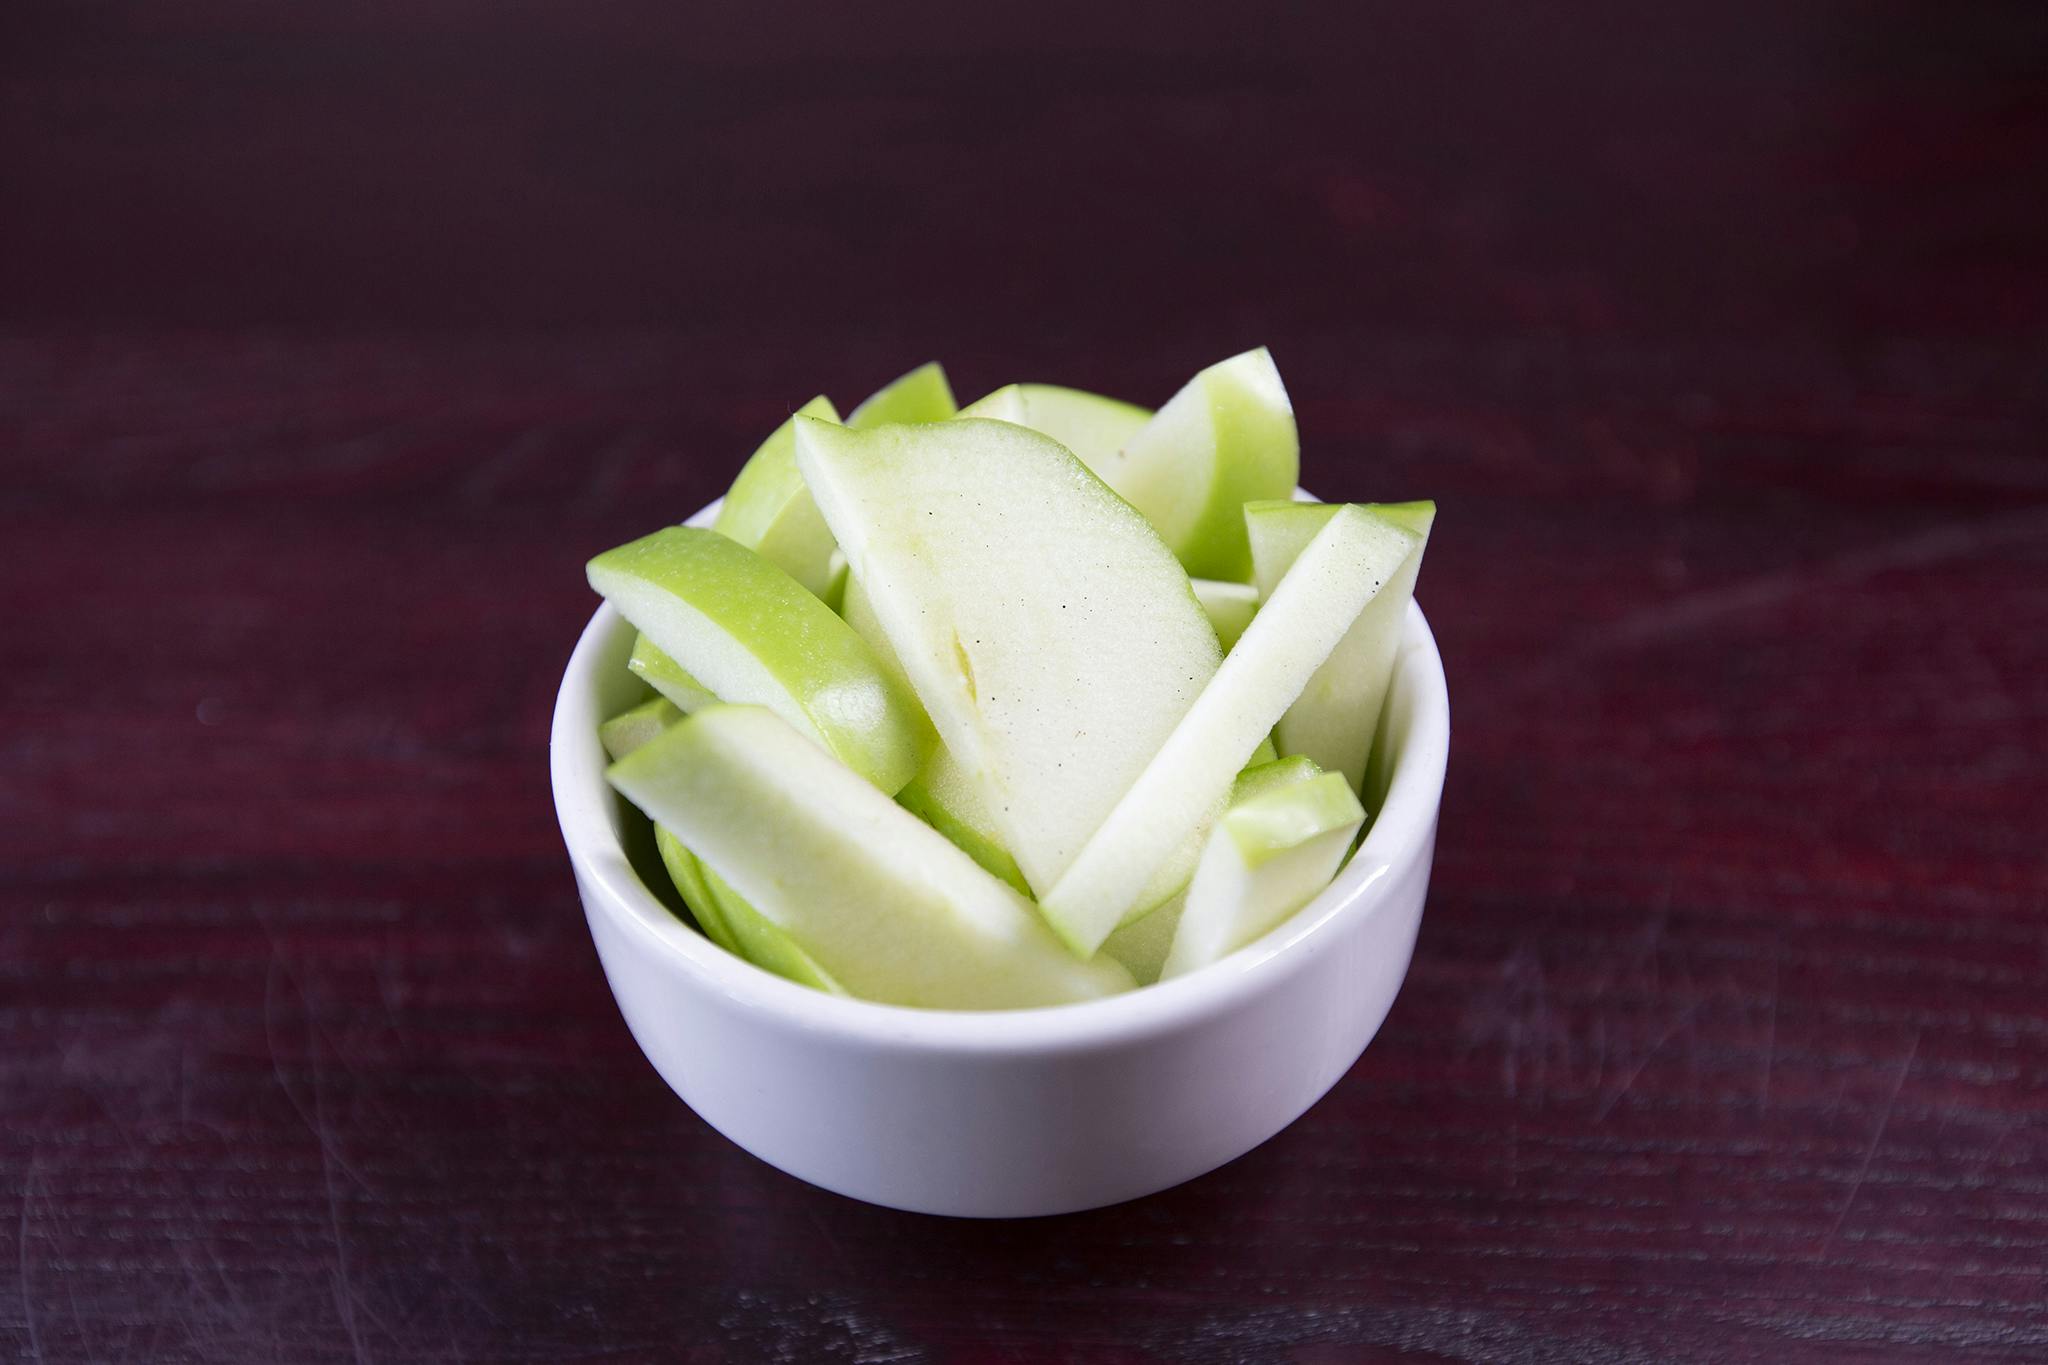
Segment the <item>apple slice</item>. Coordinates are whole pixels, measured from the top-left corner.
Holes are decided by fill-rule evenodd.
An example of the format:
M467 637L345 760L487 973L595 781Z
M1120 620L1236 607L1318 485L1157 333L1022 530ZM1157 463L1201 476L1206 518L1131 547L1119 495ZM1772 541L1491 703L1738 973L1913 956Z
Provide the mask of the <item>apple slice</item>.
M657 823L655 829L657 847L666 870L705 937L729 953L744 957L719 904L704 880L704 868L697 858L671 831Z
M1009 423L970 419L861 432L806 419L798 421L797 458L822 512L851 563L853 579L949 751L985 793L990 816L1031 887L1051 887L1215 673L1221 651L1181 568L1145 521L1054 440Z
M714 694L644 634L637 634L628 663L628 668L686 715L718 701Z
M771 973L830 994L845 996L849 993L780 927L761 914L710 866L697 859L703 885L717 907L736 946L731 951Z
M666 869L705 936L727 952L783 977L838 995L846 992L785 934L756 911L665 826L655 826L657 847Z
M1119 458L1124 445L1151 419L1152 413L1142 407L1079 390L1052 385L1027 383L1004 386L963 409L959 416L1006 421L1035 430L1061 443L1099 475Z
M1015 859L1002 842L1002 836L972 775L940 744L919 774L897 794L898 803L948 838L979 865L1027 896L1031 890Z
M1088 955L1140 904L1145 888L1223 802L1238 771L1344 637L1354 620L1418 543L1414 536L1358 507L1341 507L1293 563L1202 693L1041 903L1041 909L1060 936L1078 953Z
M1184 887L1166 902L1120 926L1104 940L1098 955L1123 965L1141 987L1158 982L1184 907L1189 888Z
M819 599L766 559L713 530L671 526L599 556L588 564L589 583L657 646L674 657L721 700L764 704L874 784L893 794L914 776L935 743L931 729L914 701L892 681L868 645ZM814 418L799 421L839 430Z
M1186 897L1159 979L1180 975L1220 959L1265 934L1314 898L1330 882L1342 864L1363 821L1364 812L1342 773L1320 771L1308 758L1296 756L1248 770L1238 778L1231 805L1211 833Z
M832 557L836 546L795 466L793 418L779 426L750 457L727 492L712 528L757 552L823 599L831 588ZM836 422L838 414L829 400L820 395L798 409L798 415Z
M1416 537L1414 549L1352 626L1342 642L1276 726L1275 739L1282 754L1305 754L1325 770L1342 772L1355 792L1360 792L1407 612L1436 511L1432 501L1360 507ZM1258 585L1263 592L1279 582L1301 551L1337 513L1337 505L1278 501L1249 503L1244 510Z
M1118 493L1144 513L1193 576L1240 582L1250 578L1252 568L1241 508L1247 500L1289 497L1300 473L1298 435L1289 398L1268 352L1262 348L1229 359L1200 372L1096 470Z
M937 362L929 362L890 382L861 403L847 416L846 425L855 429L865 429L887 424L940 422L955 416L957 406L943 369Z
M683 712L665 697L655 697L601 723L599 727L600 742L613 760L619 759L657 735L668 726L681 718Z
M1047 1005L1111 994L1133 985L1127 972L1113 963L1078 961L1059 944L1023 897L978 866L966 854L762 707L720 705L687 718L607 770L610 782L658 823L671 829L829 976L860 998L902 1005L970 1009Z
M1251 584L1219 581L1210 579L1193 579L1192 584L1195 595L1215 629L1220 647L1227 653L1241 636L1255 614L1260 600L1258 590Z

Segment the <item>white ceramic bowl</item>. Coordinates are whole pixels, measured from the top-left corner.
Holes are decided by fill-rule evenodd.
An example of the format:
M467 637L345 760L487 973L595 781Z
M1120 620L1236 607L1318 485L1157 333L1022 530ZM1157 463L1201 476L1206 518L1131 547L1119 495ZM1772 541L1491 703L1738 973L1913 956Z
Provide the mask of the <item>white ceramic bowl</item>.
M1386 1016L1409 964L1428 884L1448 745L1448 699L1440 658L1422 612L1411 606L1385 724L1394 769L1389 792L1360 849L1323 895L1262 939L1204 970L1120 996L1079 1004L998 1013L920 1010L838 998L785 981L719 949L650 893L624 850L625 821L640 818L607 788L597 724L641 695L625 665L635 632L606 604L591 619L568 665L554 711L550 760L556 808L595 945L626 1024L657 1071L699 1116L749 1152L789 1174L844 1195L910 1211L985 1217L1044 1215L1103 1206L1166 1189L1227 1163L1282 1130L1324 1094L1355 1062Z

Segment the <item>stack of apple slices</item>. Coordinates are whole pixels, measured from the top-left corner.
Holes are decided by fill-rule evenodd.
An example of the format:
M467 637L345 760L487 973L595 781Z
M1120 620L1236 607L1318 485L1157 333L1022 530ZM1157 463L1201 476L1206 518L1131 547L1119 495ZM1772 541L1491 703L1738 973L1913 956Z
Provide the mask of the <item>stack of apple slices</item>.
M654 695L601 726L611 783L654 821L663 863L704 935L757 966L820 990L906 1006L977 1009L1040 1006L1098 997L1197 970L1261 937L1312 900L1340 869L1367 818L1359 799L1434 505L1293 503L1300 454L1291 404L1263 348L1203 370L1157 412L1067 388L1013 384L959 411L938 365L916 369L855 408L844 423L821 396L773 433L738 474L712 529L668 527L591 560L589 581L639 632L629 665Z

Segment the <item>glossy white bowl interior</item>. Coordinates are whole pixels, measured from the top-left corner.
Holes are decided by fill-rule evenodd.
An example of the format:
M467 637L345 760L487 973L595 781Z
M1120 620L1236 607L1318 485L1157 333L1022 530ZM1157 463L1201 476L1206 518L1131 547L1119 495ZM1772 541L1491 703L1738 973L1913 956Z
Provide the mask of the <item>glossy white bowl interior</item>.
M550 761L556 808L596 948L627 1025L658 1072L703 1119L749 1152L792 1175L845 1195L901 1209L964 1216L1029 1216L1098 1207L1169 1188L1232 1160L1286 1127L1348 1071L1383 1021L1408 966L1426 893L1448 747L1448 700L1441 662L1422 611L1411 605L1384 726L1393 775L1383 804L1353 860L1312 904L1257 942L1203 971L1098 1002L993 1013L919 1010L832 997L781 979L718 949L647 890L621 839L630 812L606 785L597 725L642 695L625 665L634 631L606 604L592 617L567 667L553 718Z

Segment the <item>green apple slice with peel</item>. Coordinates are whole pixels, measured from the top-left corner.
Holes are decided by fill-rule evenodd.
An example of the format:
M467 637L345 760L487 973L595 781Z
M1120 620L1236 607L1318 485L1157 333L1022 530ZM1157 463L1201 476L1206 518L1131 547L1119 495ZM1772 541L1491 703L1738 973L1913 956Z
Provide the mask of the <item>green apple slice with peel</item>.
M668 828L835 981L862 999L903 1005L971 1009L1047 1005L1113 994L1134 984L1116 963L1078 961L1050 934L1025 897L993 877L947 840L763 707L720 705L687 718L609 769L608 780L659 824Z
M705 882L703 866L691 851L669 830L656 822L655 831L657 847L665 868L704 936L729 953L744 957L727 923L720 906Z
M1321 771L1307 758L1296 755L1246 771L1237 781L1230 807L1215 825L1185 897L1159 979L1171 978L1216 961L1266 933L1307 904L1328 885L1344 861L1365 814L1342 773Z
M1002 842L1002 835L988 811L987 803L973 777L942 744L918 775L897 794L898 803L944 835L982 867L1022 893L1030 894L1030 887L1016 861Z
M666 827L656 825L657 846L666 869L705 936L726 951L778 975L837 995L846 993L780 930L757 912Z
M1413 590L1436 512L1433 502L1416 503L1361 506L1384 521L1402 528L1417 540L1414 549L1356 621L1330 659L1320 668L1275 728L1276 743L1283 754L1305 754L1326 770L1342 772L1356 793L1361 789ZM1336 514L1338 505L1276 501L1247 503L1244 514L1252 547L1257 584L1263 592L1279 582L1301 551Z
M1119 459L1124 446L1154 415L1142 407L1083 391L1052 385L1028 383L1004 386L961 410L959 416L1005 421L1041 432L1062 444L1099 475Z
M712 528L755 551L785 571L816 596L826 597L831 586L832 557L836 546L794 464L794 417L777 428L746 462L724 498ZM829 400L820 395L798 409L798 415L836 422L838 414Z
M683 712L665 697L655 697L603 722L599 727L600 741L610 758L617 760L654 737L682 716Z
M588 564L589 583L652 641L723 701L764 704L865 778L892 794L915 776L934 744L934 735L916 703L892 681L869 646L818 598L760 555L711 530L671 526L599 556ZM814 418L799 421L840 431Z
M941 422L954 416L958 408L943 369L937 362L928 362L890 382L861 403L847 416L846 425L855 429L865 429L887 424Z
M1057 932L1078 954L1092 954L1141 901L1147 886L1220 807L1240 769L1340 642L1360 613L1416 546L1417 538L1360 507L1340 507L1275 587L1233 651L1068 868L1041 900L1041 909Z
M861 432L805 419L798 422L797 461L852 568L853 580L947 747L986 797L989 815L1031 887L1051 887L1166 738L1218 667L1220 649L1179 565L1146 522L1055 441L1013 424L973 419Z
M782 977L838 996L848 992L779 926L762 915L709 865L697 860L704 888L716 904L735 946L732 951L755 965Z
M1117 492L1146 515L1192 576L1240 582L1250 579L1252 567L1241 508L1246 501L1289 497L1300 472L1298 434L1289 398L1268 352L1262 347L1211 366L1196 376L1096 470Z
M686 715L718 701L717 697L678 663L643 634L636 636L627 667Z
M1258 608L1259 598L1257 589L1251 584L1194 578L1192 585L1195 595L1215 629L1220 647L1227 653L1242 635Z

